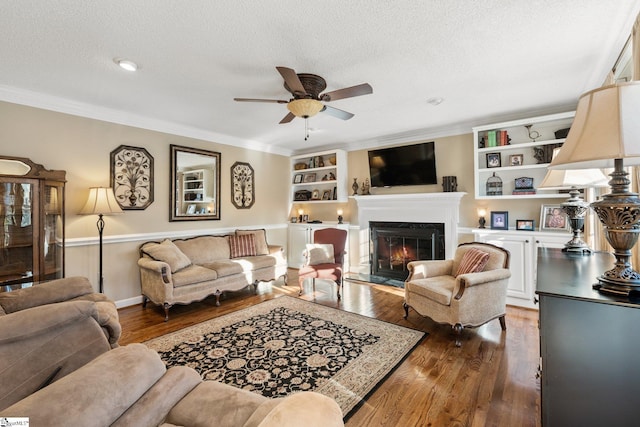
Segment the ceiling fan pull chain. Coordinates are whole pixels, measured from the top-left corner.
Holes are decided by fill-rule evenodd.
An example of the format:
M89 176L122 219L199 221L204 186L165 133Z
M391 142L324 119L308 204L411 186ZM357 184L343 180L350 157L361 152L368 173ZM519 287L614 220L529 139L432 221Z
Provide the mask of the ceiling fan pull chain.
M308 118L305 118L305 141L307 141L309 137L308 124Z

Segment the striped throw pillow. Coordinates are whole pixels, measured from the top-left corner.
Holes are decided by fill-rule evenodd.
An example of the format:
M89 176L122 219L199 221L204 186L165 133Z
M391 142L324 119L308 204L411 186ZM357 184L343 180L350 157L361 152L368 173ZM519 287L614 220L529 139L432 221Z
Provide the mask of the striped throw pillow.
M244 235L229 235L230 257L235 258L249 256L256 256L255 238L254 234L248 234Z
M459 265L455 275L456 277L462 274L473 273L482 271L486 265L489 259L489 253L473 248L466 251Z

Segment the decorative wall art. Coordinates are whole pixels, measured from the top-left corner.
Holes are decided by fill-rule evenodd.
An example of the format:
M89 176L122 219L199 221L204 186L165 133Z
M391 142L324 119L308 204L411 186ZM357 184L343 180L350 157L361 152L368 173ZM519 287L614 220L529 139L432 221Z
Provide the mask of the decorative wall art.
M154 159L146 149L132 146L121 145L110 153L111 162L110 167L110 178L112 187L118 204L124 210L144 210L153 202L154 198L153 178L154 176Z
M232 202L237 209L249 209L253 205L255 200L254 185L254 171L249 163L239 162L235 162L231 168L232 194Z

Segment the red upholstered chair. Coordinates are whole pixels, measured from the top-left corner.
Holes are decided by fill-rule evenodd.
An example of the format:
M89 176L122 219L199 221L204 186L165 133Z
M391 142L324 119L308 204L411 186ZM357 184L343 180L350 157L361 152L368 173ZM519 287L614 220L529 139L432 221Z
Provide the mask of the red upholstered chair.
M340 299L340 289L343 284L343 262L348 231L334 228L327 228L314 231L314 244L308 245L305 254L306 262L299 270L299 284L300 290L299 294L302 295L304 282L307 279L312 278L315 290L315 279L326 279L334 281L337 286L337 298ZM327 259L323 259L314 255L314 245L331 245L333 246L333 260Z

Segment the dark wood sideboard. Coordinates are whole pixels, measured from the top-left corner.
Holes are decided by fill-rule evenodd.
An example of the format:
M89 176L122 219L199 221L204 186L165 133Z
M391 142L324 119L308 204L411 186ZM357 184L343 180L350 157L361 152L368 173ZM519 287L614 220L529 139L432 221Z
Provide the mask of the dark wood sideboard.
M537 269L537 293L539 298L541 370L542 425L546 427L595 426L640 426L640 300L604 295L592 288L599 275L613 266L614 258L610 253L595 253L589 256L565 253L558 249L540 249L538 254Z

